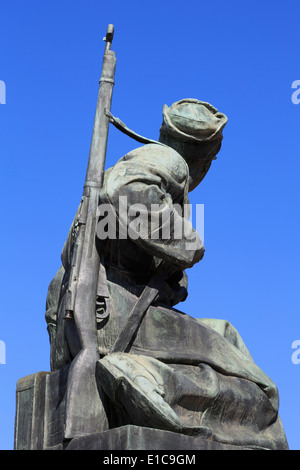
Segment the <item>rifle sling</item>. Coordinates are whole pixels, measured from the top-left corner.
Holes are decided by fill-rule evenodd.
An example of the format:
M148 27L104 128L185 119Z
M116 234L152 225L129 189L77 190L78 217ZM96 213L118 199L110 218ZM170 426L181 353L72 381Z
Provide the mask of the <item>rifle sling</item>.
M127 350L136 333L139 326L147 310L158 294L167 276L167 273L165 269L165 262L161 261L148 285L144 289L141 295L133 307L128 317L124 326L109 353L118 352L127 352Z
M134 131L128 128L120 119L115 117L111 113L108 109L105 109L105 114L109 119L110 123L112 124L119 130L130 137L139 142L145 144L156 144L164 146L166 146L166 145L158 141L147 138L142 136L138 134Z

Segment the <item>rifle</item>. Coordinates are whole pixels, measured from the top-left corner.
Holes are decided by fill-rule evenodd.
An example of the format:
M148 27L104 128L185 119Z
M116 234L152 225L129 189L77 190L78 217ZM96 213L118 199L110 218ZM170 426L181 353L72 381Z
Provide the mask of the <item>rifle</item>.
M68 439L97 432L101 426L101 419L105 419L102 405L97 386L95 372L96 363L99 358L97 343L96 310L97 292L101 262L99 251L96 247L96 218L100 191L103 181L109 126L109 119L104 112L111 109L112 95L116 63L115 53L110 49L115 28L110 24L107 29L106 36L103 40L106 42L104 54L93 130L84 188L77 219L73 232L74 243L73 247L71 269L68 289L66 295L66 320L74 319L80 341L81 349L72 362L69 368L66 404L65 433L64 437Z

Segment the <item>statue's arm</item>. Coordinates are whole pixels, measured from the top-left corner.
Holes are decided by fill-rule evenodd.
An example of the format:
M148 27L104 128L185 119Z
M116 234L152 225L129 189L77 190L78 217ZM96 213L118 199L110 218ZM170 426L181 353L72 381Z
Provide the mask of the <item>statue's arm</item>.
M174 172L170 177L166 168L157 166L153 169L134 161L124 164L116 165L105 184L106 200L112 205L118 219L119 227L125 230L131 240L157 258L163 259L182 270L189 268L202 259L205 250L201 238L183 212L178 211L178 207L183 204L186 182L182 181L175 181ZM141 235L134 231L135 223L139 219L144 225ZM120 195L127 206L120 205ZM174 201L178 202L177 206ZM168 229L170 226L170 234Z

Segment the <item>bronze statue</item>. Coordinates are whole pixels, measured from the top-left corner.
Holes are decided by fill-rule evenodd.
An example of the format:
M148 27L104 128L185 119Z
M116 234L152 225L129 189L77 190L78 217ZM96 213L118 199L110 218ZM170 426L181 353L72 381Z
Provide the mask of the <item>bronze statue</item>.
M178 436L196 438L223 448L262 449L287 449L287 443L278 413L278 392L273 382L254 362L236 329L226 320L195 318L175 308L187 298L187 278L185 270L201 260L205 251L201 240L184 210L189 204L188 193L198 186L206 175L220 149L227 117L209 103L195 99L184 99L163 108L163 120L158 141L144 138L131 131L110 113L115 64L114 55L110 49L113 29L109 27L97 109L89 163L83 197L62 252L62 265L49 287L46 308L46 316L51 346L51 372L67 370L63 440L70 441L130 426L174 433ZM144 145L134 149L103 173L109 121Z

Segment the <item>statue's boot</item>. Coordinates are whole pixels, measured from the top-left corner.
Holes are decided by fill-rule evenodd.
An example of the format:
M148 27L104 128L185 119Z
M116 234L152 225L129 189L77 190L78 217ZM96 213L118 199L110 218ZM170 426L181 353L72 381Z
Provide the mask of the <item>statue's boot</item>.
M104 391L111 401L122 405L131 420L131 424L182 433L202 435L208 437L211 433L209 429L205 427L190 428L188 431L172 408L164 399L164 389L162 379L156 366L160 364L157 360L152 358L132 355L124 353L112 353L97 362L97 376L100 384Z

